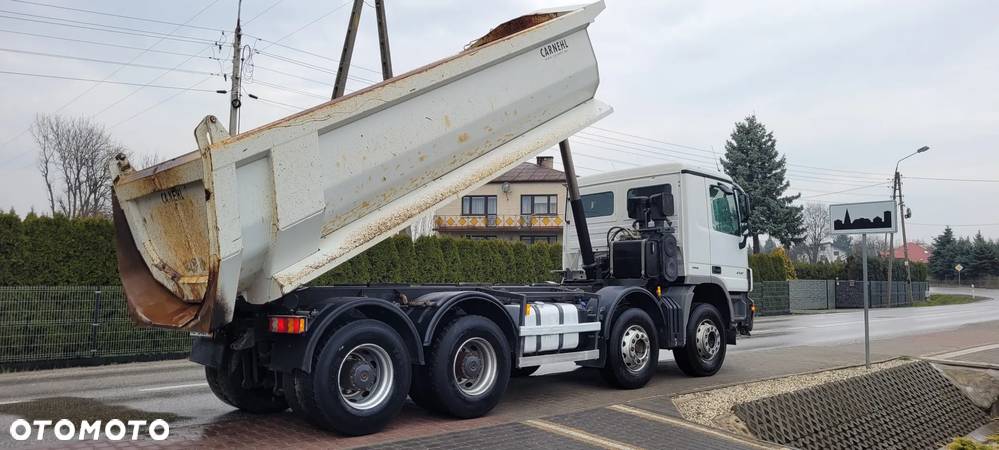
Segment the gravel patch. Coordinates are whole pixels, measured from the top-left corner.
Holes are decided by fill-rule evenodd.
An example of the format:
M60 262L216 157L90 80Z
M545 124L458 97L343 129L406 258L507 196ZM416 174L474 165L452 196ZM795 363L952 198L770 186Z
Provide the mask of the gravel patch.
M729 431L751 436L748 429L734 413L732 409L734 405L772 396L795 391L831 382L842 380L913 362L901 359L895 359L871 365L870 371L862 366L820 372L754 382L677 396L673 398L674 404L685 419L707 426L719 428Z

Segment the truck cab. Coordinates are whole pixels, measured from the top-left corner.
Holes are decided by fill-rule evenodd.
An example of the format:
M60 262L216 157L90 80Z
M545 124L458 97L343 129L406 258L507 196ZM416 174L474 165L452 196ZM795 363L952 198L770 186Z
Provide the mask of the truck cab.
M752 281L744 230L748 219L749 199L743 190L724 173L677 163L667 163L603 173L579 178L579 188L594 254L609 259L610 243L614 238L613 230L618 227L632 230L636 221L629 216L628 199L666 193L673 197L674 210L666 222L672 226L680 252L677 268L677 279L667 292L702 286L714 286L728 297L720 312L730 309L730 319L735 325L749 321L752 313L748 297ZM564 228L563 267L574 271L583 272L578 235L569 209Z

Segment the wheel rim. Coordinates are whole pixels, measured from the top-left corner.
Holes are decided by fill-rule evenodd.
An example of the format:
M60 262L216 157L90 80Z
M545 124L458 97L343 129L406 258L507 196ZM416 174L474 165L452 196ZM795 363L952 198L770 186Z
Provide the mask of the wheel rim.
M473 337L465 341L459 346L453 361L453 380L460 391L467 396L479 396L489 391L495 383L497 376L497 357L496 352L492 345L483 338Z
M627 370L631 372L640 372L648 363L651 350L650 339L645 329L637 325L632 325L627 328L622 336L621 343L621 356Z
M699 357L703 360L707 361L712 359L717 355L721 345L721 336L719 330L712 320L704 319L698 325L696 329L695 341Z
M392 390L394 374L394 368L388 352L383 348L375 344L367 343L353 348L342 361L337 375L340 397L349 406L358 410L367 410L377 407L385 402Z

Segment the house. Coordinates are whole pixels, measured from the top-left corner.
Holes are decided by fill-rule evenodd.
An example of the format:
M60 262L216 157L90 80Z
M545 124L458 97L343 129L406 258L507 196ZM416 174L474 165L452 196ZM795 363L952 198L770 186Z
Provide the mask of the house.
M819 249L817 261L821 263L826 262L834 262L845 261L849 253L849 250L844 250L832 245L832 242L822 242ZM809 257L807 252L803 251L796 255L796 259L801 262L809 262Z
M905 247L908 247L909 261L917 263L928 263L930 253L922 244L911 242L905 246L901 246L895 249L894 250L894 255L896 259L904 259L905 255Z
M543 242L550 243L561 242L566 190L564 173L553 168L555 158L548 156L538 156L535 162L524 162L457 201L447 205L437 211L433 219L434 231L441 235L479 239L496 239L517 240L527 243Z

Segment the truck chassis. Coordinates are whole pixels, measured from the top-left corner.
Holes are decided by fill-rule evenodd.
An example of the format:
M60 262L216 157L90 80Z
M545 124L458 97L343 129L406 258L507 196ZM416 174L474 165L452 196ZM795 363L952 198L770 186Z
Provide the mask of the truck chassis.
M211 337L196 337L191 359L206 366L206 374L213 392L224 402L253 413L271 413L290 408L301 417L323 428L349 435L370 434L383 428L401 408L408 394L419 406L460 418L478 417L489 412L499 401L511 376L531 374L541 364L572 361L583 367L599 368L604 378L617 388L632 389L644 386L655 373L660 349L672 349L679 367L690 376L711 376L722 366L727 344L734 344L736 335L726 298L719 298L717 285L675 286L670 294L657 296L640 280L615 280L614 284L590 281L526 286L450 285L382 285L303 288L265 306L240 303L235 321ZM581 314L578 324L527 326L531 304L572 304ZM528 337L579 335L575 349L532 352L524 348Z

